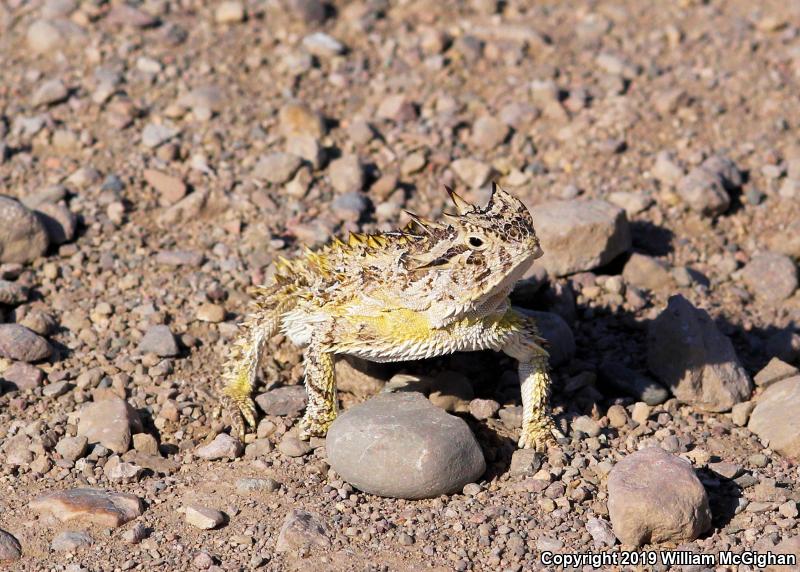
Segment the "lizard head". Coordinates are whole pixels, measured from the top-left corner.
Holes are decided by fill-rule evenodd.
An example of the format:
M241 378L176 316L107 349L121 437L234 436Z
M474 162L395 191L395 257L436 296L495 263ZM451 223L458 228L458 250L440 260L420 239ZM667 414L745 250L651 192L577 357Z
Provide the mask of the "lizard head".
M520 200L493 184L491 198L483 209L471 204L447 187L447 191L456 209L456 214L445 213L443 223L432 223L412 216L416 224L429 234L429 239L423 242L427 247L408 257L406 263L409 271L426 273L433 282L441 285L437 290L448 290L446 296L449 300L448 314L456 315L497 306L503 302L513 287L533 261L542 255L542 250L534 229L530 212Z

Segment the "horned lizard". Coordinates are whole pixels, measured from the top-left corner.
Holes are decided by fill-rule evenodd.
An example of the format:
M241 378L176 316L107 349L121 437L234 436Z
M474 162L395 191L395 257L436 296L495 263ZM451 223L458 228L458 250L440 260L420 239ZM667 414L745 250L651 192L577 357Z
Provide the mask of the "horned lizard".
M523 418L519 447L543 449L558 433L553 424L548 403L550 383L548 356L534 320L510 306L509 294L526 269L542 253L530 213L521 201L494 185L488 205L481 210L447 188L458 214L444 214L442 222L427 221L409 212L412 220L402 231L350 235L347 244L337 239L317 252L309 250L295 260L279 259L272 284L254 289L256 310L243 322L240 338L232 345L224 369L224 389L234 413L234 429L243 439L246 425L255 426L256 408L251 396L264 343L279 329L295 344L304 347L305 379L309 403L300 424L300 437L324 436L338 412L333 356L344 353L380 363L419 359L462 351L497 350L517 359L523 406Z

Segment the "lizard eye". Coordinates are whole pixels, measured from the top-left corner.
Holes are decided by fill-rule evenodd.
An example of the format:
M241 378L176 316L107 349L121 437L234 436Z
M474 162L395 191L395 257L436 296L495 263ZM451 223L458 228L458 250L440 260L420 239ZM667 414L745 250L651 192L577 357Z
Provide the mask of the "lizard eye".
M472 235L467 238L469 246L474 249L478 250L484 247L485 243L483 239L478 236Z

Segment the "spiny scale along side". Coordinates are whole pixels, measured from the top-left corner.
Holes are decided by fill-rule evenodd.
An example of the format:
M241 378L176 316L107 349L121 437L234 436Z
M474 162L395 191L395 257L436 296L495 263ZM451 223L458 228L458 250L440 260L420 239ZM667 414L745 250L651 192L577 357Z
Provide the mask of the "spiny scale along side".
M518 446L544 449L557 433L551 418L548 403L550 384L548 357L534 320L511 307L508 296L529 265L543 254L528 210L522 202L493 184L491 197L485 209L477 208L447 188L457 214L444 214L442 222L427 221L409 212L412 220L403 230L373 234L351 234L346 243L337 239L317 252L309 250L295 260L279 260L272 285L255 288L255 310L242 324L240 336L231 347L224 369L224 391L232 403L235 430L242 439L247 425L255 426L256 409L251 396L264 343L279 329L296 345L304 347L305 382L309 403L300 424L300 437L324 436L338 412L334 374L334 355L345 354L379 362L421 359L460 351L499 350L518 360L523 403L523 424Z

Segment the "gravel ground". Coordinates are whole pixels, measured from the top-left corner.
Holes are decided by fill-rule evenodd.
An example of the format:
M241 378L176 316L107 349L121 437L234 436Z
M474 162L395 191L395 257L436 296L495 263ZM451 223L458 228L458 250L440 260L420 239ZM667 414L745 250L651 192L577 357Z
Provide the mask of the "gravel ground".
M625 548L800 552L798 524L800 437L800 293L796 266L800 253L800 4L780 1L575 2L250 0L234 1L8 0L0 5L0 424L0 558L13 570L539 570L543 551L584 552ZM276 335L263 365L263 419L245 446L227 436L231 424L218 399L220 363L248 304L247 288L269 278L273 258L326 242L333 234L390 229L408 221L404 208L434 219L445 207L444 183L480 203L493 179L530 205L547 253L513 297L523 307L551 313L556 414L565 438L545 456L514 452L520 415L515 363L489 351L379 368L351 360L337 364L344 410L385 388L413 384L468 425L485 457L486 471L459 492L421 500L390 499L357 491L329 466L323 441L298 442L291 431L302 408L302 391L271 389L302 382L301 352ZM661 463L683 485L665 499L653 467ZM658 521L692 515L666 533L653 523L654 503L672 507ZM627 492L625 477L632 474L646 492ZM746 565L675 568L754 570Z

